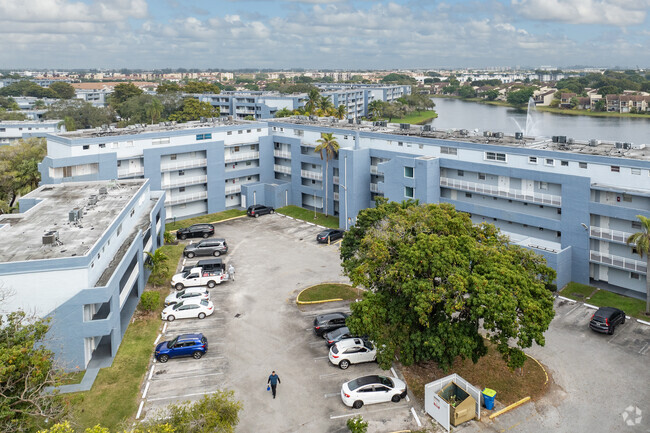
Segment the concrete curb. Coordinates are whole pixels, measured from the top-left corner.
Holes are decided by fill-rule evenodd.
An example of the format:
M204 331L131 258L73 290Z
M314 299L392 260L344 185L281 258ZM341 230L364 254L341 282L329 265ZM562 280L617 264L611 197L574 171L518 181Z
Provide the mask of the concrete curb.
M546 385L548 383L549 379L547 372L541 363L535 358L530 355L526 354L525 355L536 362L540 367L543 371L545 375L546 380L544 385Z
M581 301L579 301L565 297L560 295L556 295L557 298L573 303L580 303L582 304L586 307L592 309L596 309L596 310L600 307ZM646 321L626 315L626 320L635 320L639 323L648 326L650 326L650 322Z
M233 217L222 220L211 222L207 222L203 224L218 224L223 222L241 218L248 216L246 215L242 215L234 217ZM169 233L175 233L179 230L178 229L176 230L170 230Z
M296 304L301 305L306 305L326 303L332 302L343 301L343 299L339 298L330 299L326 300L314 301L299 301L299 298L302 293L307 290L314 287L324 284L347 284L345 283L336 283L324 282L318 284L307 287L304 289L297 295L296 300Z
M328 228L327 227L314 223L304 220L292 217L284 214L277 212L274 214L287 218L298 221L300 221L309 225L311 225L320 228L324 230Z
M489 416L489 419L493 419L527 402L530 401L530 397L528 396L514 403L499 411L494 413Z

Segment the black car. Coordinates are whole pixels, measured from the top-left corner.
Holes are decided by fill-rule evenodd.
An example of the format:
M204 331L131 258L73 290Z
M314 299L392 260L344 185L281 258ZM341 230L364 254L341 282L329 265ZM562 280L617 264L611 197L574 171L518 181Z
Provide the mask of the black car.
M336 312L317 316L314 320L314 331L317 336L322 336L326 333L345 326L348 314L341 312Z
M327 347L329 348L336 343L344 339L350 338L354 338L358 337L352 334L347 326L343 326L327 333L323 335L326 341Z
M617 325L625 323L626 316L622 310L612 307L600 307L593 315L588 326L593 330L602 333L613 334Z
M322 243L326 243L342 238L344 234L344 230L336 229L328 229L319 233L316 238L317 242Z
M247 208L247 215L253 217L257 218L261 215L269 214L273 214L274 212L274 208L262 205L252 205Z
M207 238L212 235L213 235L215 230L213 224L194 224L189 227L185 228L178 229L176 234L177 238L182 240L193 237L200 237Z

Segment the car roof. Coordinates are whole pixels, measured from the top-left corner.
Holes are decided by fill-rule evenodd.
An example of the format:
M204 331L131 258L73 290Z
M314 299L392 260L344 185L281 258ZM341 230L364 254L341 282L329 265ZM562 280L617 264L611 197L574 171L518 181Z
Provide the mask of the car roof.
M364 346L363 340L359 338L348 338L344 339L339 341L340 342L335 343L339 349L343 349L354 346Z
M203 337L203 334L201 333L194 333L190 334L182 334L177 336L178 341L182 340L199 339Z
M199 260L196 267L200 267L203 265L222 264L222 259L218 258L219 259L211 259Z
M349 315L343 312L332 312L334 313L330 313L317 316L318 321L325 320L329 320L335 318L339 318L343 317L347 318L348 316Z
M608 317L615 313L623 311L613 307L601 307L596 311L595 315L604 317Z
M208 223L199 223L195 224L193 224L189 227L213 227L213 225Z
M355 381L357 383L358 387L364 386L370 384L383 384L381 378L384 376L374 375L368 375L370 376L365 376L354 379L351 382Z

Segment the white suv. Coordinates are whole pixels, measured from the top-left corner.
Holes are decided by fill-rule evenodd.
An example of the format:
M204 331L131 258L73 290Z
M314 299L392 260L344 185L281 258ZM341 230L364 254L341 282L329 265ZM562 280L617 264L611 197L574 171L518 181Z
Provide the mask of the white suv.
M376 348L369 342L360 338L348 338L340 341L331 346L329 353L329 359L332 364L337 365L342 369L347 369L351 363L353 364L376 361Z

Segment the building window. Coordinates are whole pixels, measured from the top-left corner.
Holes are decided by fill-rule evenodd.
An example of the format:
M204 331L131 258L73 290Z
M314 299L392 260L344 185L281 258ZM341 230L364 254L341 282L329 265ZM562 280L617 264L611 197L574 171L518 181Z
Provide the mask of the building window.
M83 150L88 150L89 149L89 145L83 145Z
M639 280L640 278L640 274L632 272L630 274L630 278L632 279Z
M398 142L398 146L403 146L403 142Z
M611 173L612 172L616 172L616 173L620 172L620 166L610 166Z
M239 146L235 146L234 148L234 152L238 152L240 151L240 147Z
M545 161L545 165L550 166L554 166L554 159L548 158L546 158Z
M502 162L506 162L507 158L505 153L489 152L485 152L485 158L486 160Z
M178 172L178 176L184 176L185 172L184 174L184 170L179 170Z
M169 144L170 142L170 137L163 137L165 138L152 139L152 145Z
M587 163L583 162L579 162L579 168L586 169L587 169Z
M472 198L472 194L470 193L465 193L465 197L468 198Z
M632 196L628 194L623 194L623 201L626 202L632 202Z
M63 178L72 177L72 167L70 166L65 166L67 167L63 167Z
M486 180L486 174L482 173L478 173L478 179L481 180Z
M637 168L632 168L631 170L631 174L635 175L639 175L641 174L641 170Z
M237 130L238 134L243 134L243 130L238 130L238 132Z
M632 229L638 230L642 229L642 226L640 221L632 221L631 224Z
M548 183L546 182L540 182L539 184L539 188L542 190L548 190Z
M122 225L121 223L118 227L116 236L118 236L119 237L122 231Z
M412 167L404 167L404 177L409 178L413 178L414 176L414 168Z
M460 177L464 177L464 171L462 170L458 170L457 173L458 176Z
M253 130L249 129L248 128L247 133L251 133L252 131Z
M453 155L457 155L457 148L447 147L441 147L440 149L440 153L443 154Z
M227 135L232 135L232 131L227 131ZM275 127L272 129L275 130Z
M569 166L569 161L563 160L561 162L561 166Z
M171 155L170 156L170 160L177 160L177 154L173 154Z
M185 187L179 187L179 192L185 192Z
M423 144L419 144L419 149L423 149Z
M414 196L414 189L415 188L406 186L404 189L404 196L408 198L413 198Z
M105 148L106 146L106 144L102 143L100 143L99 146L99 148Z
M246 166L248 166L252 165L252 162L250 161L246 161Z
M533 164L537 164L537 157L531 156L529 158L529 163Z

